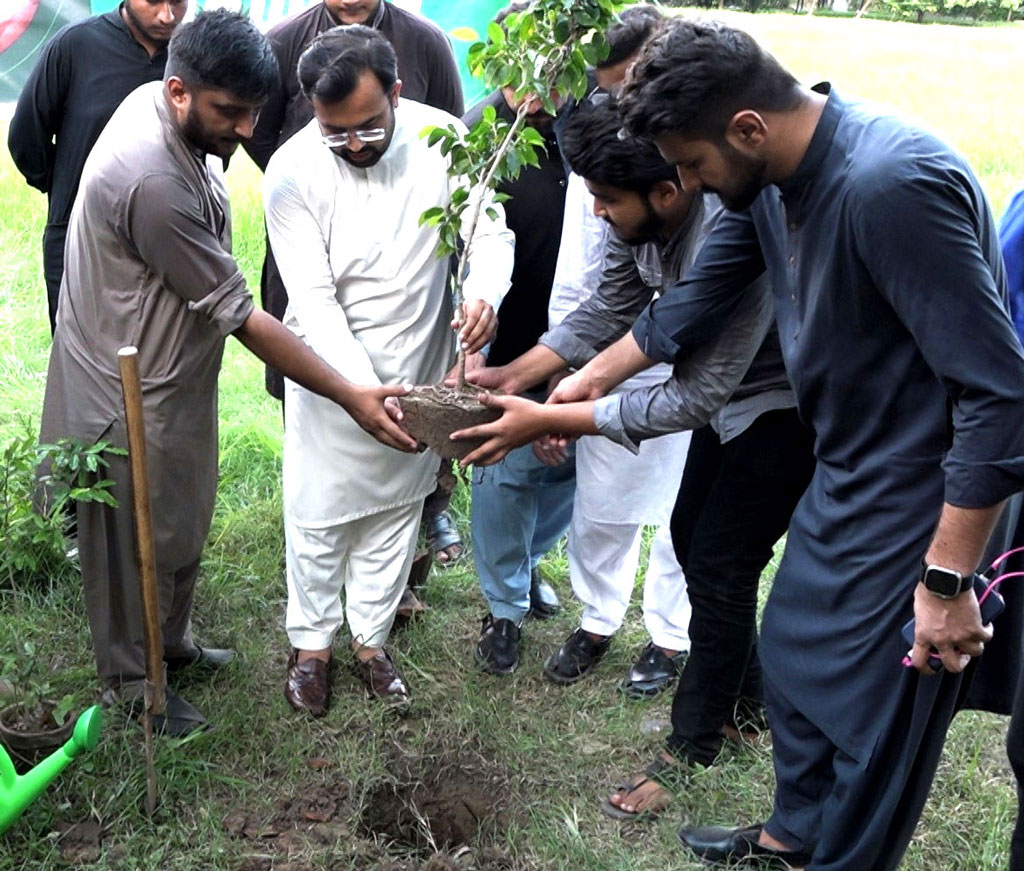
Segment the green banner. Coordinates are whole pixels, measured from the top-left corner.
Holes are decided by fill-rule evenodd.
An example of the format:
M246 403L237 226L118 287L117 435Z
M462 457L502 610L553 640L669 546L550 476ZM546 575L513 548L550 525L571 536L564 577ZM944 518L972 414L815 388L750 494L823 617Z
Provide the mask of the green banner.
M117 8L120 0L4 0L0 9L0 104L15 101L41 47L65 24ZM467 108L483 96L482 86L469 75L464 62L469 46L485 32L487 24L498 10L506 4L504 0L409 0L398 4L434 21L450 36L462 76ZM319 0L191 0L190 14L206 8L228 7L246 12L261 29L266 30L281 20L303 10Z

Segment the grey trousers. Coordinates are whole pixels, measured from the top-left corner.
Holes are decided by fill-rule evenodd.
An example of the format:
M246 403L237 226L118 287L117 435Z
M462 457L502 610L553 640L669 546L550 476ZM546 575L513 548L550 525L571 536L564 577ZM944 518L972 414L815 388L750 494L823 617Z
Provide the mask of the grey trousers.
M85 602L98 673L104 687L122 690L129 696L140 688L145 677L145 655L140 584L127 457L108 455L109 466L103 474L115 481L112 493L119 503L116 509L100 503L77 503L79 553ZM190 617L200 559L196 557L179 567L158 572L157 581L165 658L184 657L194 651Z

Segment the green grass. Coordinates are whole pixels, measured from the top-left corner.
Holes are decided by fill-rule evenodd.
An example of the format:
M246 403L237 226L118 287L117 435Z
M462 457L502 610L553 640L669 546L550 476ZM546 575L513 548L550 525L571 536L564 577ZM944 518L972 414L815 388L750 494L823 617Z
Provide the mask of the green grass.
M521 669L508 680L479 676L470 664L483 604L467 565L430 578L426 618L394 638L394 648L417 697L413 717L398 723L362 699L355 676L339 667L330 714L316 723L291 714L280 693L287 644L281 625L284 600L279 472L281 437L279 408L263 394L261 366L230 341L221 382L221 488L196 603L197 634L208 643L235 645L240 659L211 682L184 687L184 694L217 723L217 730L182 743L158 742L162 806L152 822L141 811L144 792L142 745L138 732L109 722L100 751L75 764L0 842L0 871L41 871L65 867L56 824L98 819L104 832L97 869L360 869L421 869L426 855L367 833L361 821L377 807L382 784L424 782L435 792L462 781L496 800L503 814L476 839L475 868L698 869L675 844L678 824L763 819L773 794L770 753L765 747L727 748L720 765L694 774L672 811L650 827L621 827L598 814L598 796L652 757L664 736L651 729L668 716L668 698L640 704L621 699L614 686L645 639L638 609L631 610L627 625L593 679L570 689L558 689L540 677L541 660L577 624L577 606L550 623L527 623ZM826 77L845 92L889 103L922 119L970 156L999 214L1024 174L1024 150L1008 113L1019 98L1019 48L1024 27L959 28L775 15L727 17L756 33L806 82ZM903 867L914 871L1001 869L1015 812L1012 781L1002 750L1004 720L967 714L956 721L931 799ZM0 161L0 393L0 434L38 418L49 343L39 251L44 202L21 182L6 155ZM94 684L87 628L76 587L26 591L17 610L8 596L0 600L0 655L9 654L18 642L33 640L59 688L89 700ZM235 159L230 174L237 254L254 287L263 251L258 172L245 159ZM556 550L542 568L570 601L564 553ZM335 802L335 818L328 824L309 822L303 809L312 801ZM467 495L461 486L455 498L461 524L465 524ZM450 866L435 857L433 871Z

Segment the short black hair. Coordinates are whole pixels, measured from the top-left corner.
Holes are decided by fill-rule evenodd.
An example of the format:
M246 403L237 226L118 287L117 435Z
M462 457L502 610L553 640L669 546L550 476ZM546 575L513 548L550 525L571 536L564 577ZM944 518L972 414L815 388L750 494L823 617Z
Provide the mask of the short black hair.
M586 180L646 195L659 182L668 181L679 185L675 168L666 162L651 141L620 138L621 117L614 101L610 99L598 104L587 102L581 104L567 122L560 143L562 152L574 172Z
M224 90L243 100L257 102L265 100L280 80L278 63L269 42L247 16L224 9L199 13L192 21L179 26L170 40L164 80L173 76L181 79L189 88Z
M610 50L606 58L596 64L598 70L614 66L636 54L651 35L665 20L661 12L652 5L641 3L627 8L618 15L616 21L610 26L605 34L605 40Z
M719 141L730 118L743 109L762 111L783 111L799 105L801 97L798 81L747 33L718 22L675 18L666 20L645 44L626 77L620 96L620 104L625 128L635 137L652 139L668 133Z
M389 92L398 79L397 58L394 50L387 38L374 29L361 25L337 26L318 35L300 57L298 65L298 78L304 95L311 101L315 98L324 103L337 103L347 98L355 89L362 74L368 70L375 75L385 92Z

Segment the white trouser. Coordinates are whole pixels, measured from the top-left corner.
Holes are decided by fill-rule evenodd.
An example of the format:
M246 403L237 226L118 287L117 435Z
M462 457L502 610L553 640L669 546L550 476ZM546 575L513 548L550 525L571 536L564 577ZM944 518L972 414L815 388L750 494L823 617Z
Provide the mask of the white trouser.
M344 617L354 640L367 647L382 647L388 637L411 567L423 503L422 499L401 507L380 512L327 528L306 528L285 520L287 595L286 628L292 647L303 650L318 650L330 647ZM345 592L344 616L341 601L342 588Z
M578 518L574 513L567 550L570 577L574 594L584 605L580 628L599 635L612 635L621 627L635 583L641 547L642 525L605 523ZM688 630L691 612L683 575L674 553L668 523L658 527L651 544L643 591L643 613L645 625L655 646L680 651L689 649Z
M657 526L646 573L643 600L644 621L654 643L666 649L688 650L691 611L684 577L672 548L669 521L682 476L691 433L680 432L644 441L637 456L603 437L582 437L577 444L577 486L567 549L570 578L575 595L585 606L580 627L595 634L610 635L620 629L634 588L640 554L643 525ZM620 385L623 390L665 378L665 367L656 367Z

